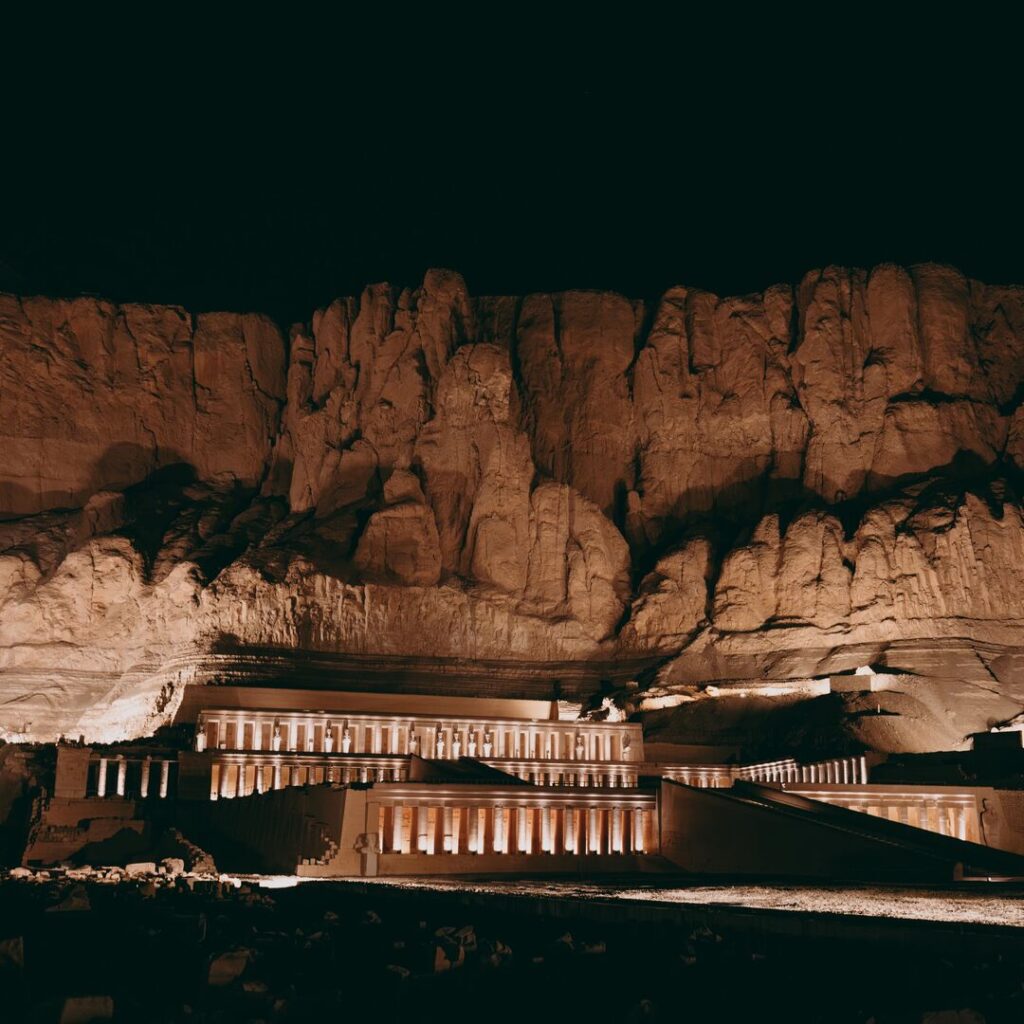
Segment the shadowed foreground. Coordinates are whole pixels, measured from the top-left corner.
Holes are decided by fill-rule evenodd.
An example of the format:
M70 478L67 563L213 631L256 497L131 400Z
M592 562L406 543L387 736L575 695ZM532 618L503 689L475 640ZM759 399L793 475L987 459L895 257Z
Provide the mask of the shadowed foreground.
M902 921L896 933L881 920L835 916L826 939L796 927L786 936L768 922L772 911L752 910L744 923L718 929L695 923L701 915L641 919L627 912L608 915L601 891L570 885L562 902L555 885L523 886L515 900L512 882L489 894L486 883L440 889L321 882L280 889L184 878L156 886L152 879L108 884L54 878L42 883L8 881L0 887L0 971L8 1020L57 1021L68 996L100 996L91 1009L117 1021L296 1021L317 1020L518 1021L761 1021L884 1022L929 1020L928 1011L973 1009L959 1020L1019 1021L1024 1003L1024 961L1017 929L958 924ZM951 906L974 899L950 894ZM794 893L780 890L779 908ZM802 912L780 915L795 922Z

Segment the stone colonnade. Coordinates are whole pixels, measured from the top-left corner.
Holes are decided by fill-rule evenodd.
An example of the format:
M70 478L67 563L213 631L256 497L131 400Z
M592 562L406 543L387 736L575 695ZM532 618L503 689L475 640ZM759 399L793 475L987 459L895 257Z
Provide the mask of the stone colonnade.
M456 719L314 712L267 711L240 711L236 709L204 709L197 720L196 749L362 754L371 755L417 755L430 759L539 760L605 762L638 762L643 760L642 729L638 724L577 721L537 721L506 719Z
M796 785L786 787L788 792L904 824L973 842L983 842L976 799L972 793L959 792L951 788L946 792L931 790L926 787L907 789L900 787L866 786L856 789L822 789Z
M143 759L127 758L123 755L98 757L95 781L95 796L100 797L115 796L124 798L128 793L129 781L129 767L138 787L131 793L144 799L156 794L162 799L167 798L169 793L172 760L147 756ZM158 769L158 778L154 780L154 768ZM114 775L113 787L111 787L111 775Z
M290 786L387 782L402 782L408 779L409 759L397 757L363 758L353 756L334 758L317 757L303 760L292 755L286 758L269 755L261 757L236 754L215 759L211 764L210 785L210 799L232 798L281 789Z
M368 807L368 829L376 825L382 854L468 855L613 855L653 853L658 850L656 798L653 794L635 800L570 801L518 796L506 790L491 794L485 801L465 793L448 797L424 795L376 794Z
M857 785L867 783L868 779L866 758L862 756L830 759L809 763L802 763L789 759L744 766L734 769L734 777L756 782L785 783L806 782Z
M517 762L490 758L487 764L533 785L577 787L632 788L638 786L638 766L634 763L624 762L610 763L555 762Z
M800 763L793 759L788 759L738 766L690 765L664 765L664 777L700 788L729 788L736 779L766 783L799 783L803 782L854 785L865 785L868 780L866 757L858 756L825 760L811 763Z

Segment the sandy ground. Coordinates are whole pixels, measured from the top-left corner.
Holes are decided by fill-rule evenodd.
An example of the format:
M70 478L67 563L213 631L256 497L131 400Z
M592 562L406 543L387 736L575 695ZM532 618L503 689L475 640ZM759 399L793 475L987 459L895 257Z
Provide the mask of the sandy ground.
M1024 890L968 886L946 889L855 887L736 885L678 887L622 885L565 881L510 880L366 879L357 881L395 888L469 892L500 895L533 895L548 898L637 901L700 906L730 906L743 908L890 919L1024 927ZM266 876L254 879L269 889L308 880ZM344 879L330 879L333 884L346 884Z

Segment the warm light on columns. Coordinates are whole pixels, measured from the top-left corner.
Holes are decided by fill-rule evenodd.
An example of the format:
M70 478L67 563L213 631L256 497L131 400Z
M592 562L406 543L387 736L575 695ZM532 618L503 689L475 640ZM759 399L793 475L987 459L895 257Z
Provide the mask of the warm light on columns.
M494 834L493 847L495 852L499 853L503 853L505 849L505 809L499 806L494 808L492 812L494 816Z

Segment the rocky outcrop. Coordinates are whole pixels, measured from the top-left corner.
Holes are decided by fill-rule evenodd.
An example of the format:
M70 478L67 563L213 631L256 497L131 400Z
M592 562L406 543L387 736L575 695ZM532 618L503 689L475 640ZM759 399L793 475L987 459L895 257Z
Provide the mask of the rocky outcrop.
M458 274L432 270L415 290L376 285L330 304L284 337L265 317L101 302L0 298L0 726L6 734L48 739L60 731L103 739L148 731L169 716L204 653L237 650L423 659L450 660L593 666L593 686L621 666L663 664L655 682L664 692L754 680L801 680L875 663L935 680L949 663L972 699L987 686L992 719L1010 718L1024 706L1024 673L1015 650L1024 639L1024 524L1016 486L1024 464L1024 289L981 285L944 266L827 269L756 295L727 298L677 286L652 305L601 292L472 299Z
M284 343L277 328L264 316L217 313L192 316L178 307L115 305L90 298L61 301L0 295L0 394L4 408L0 424L0 514L17 515L53 508L81 506L97 491L134 485L161 468L188 463L203 480L225 475L252 486L264 476L278 428L284 396Z

